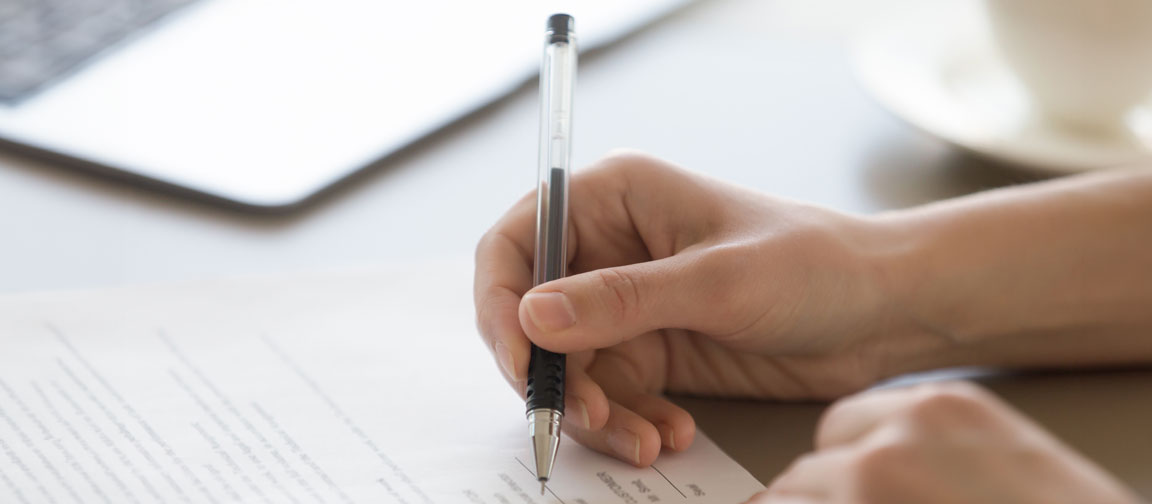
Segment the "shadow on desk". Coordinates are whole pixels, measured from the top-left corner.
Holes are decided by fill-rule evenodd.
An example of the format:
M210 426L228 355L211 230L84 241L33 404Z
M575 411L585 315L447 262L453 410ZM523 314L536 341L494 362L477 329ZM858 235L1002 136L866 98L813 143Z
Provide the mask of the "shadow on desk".
M1152 497L1152 370L1117 370L1111 371L1062 372L985 375L974 380L989 388L1079 451L1095 461L1146 498ZM790 403L725 400L675 396L674 401L692 413L701 429L760 481L767 484L799 455L811 450L815 426L827 403Z
M1046 180L1052 175L994 162L951 147L936 148L900 143L889 145L880 140L871 150L865 159L859 175L861 186L880 208L905 208L997 188ZM908 155L923 150L929 150L928 154Z

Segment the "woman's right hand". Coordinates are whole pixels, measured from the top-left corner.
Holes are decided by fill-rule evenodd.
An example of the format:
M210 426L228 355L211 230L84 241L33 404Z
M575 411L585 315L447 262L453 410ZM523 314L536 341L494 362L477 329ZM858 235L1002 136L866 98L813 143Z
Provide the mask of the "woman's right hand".
M651 464L662 447L681 451L691 443L696 428L689 414L661 396L665 393L770 399L834 398L866 387L946 342L906 322L888 284L887 262L892 244L880 222L776 198L699 175L643 155L619 153L573 175L570 183L569 276L532 288L535 195L526 195L482 239L476 251L475 299L479 329L508 381L523 396L531 343L568 355L565 431L579 442L637 465Z

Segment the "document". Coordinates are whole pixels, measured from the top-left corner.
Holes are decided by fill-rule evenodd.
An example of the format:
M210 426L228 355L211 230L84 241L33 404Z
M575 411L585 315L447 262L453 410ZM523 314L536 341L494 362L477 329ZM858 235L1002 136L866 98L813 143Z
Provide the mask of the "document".
M553 479L543 497L533 472L523 403L504 382L475 329L471 295L471 264L455 263L372 272L204 282L186 285L0 297L0 503L252 503L547 504L739 503L764 487L702 434L684 453L663 453L652 467L636 468L563 439Z

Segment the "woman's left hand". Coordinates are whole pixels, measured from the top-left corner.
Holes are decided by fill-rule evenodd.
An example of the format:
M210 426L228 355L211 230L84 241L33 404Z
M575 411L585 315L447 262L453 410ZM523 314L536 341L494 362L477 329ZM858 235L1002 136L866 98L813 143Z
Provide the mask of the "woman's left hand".
M1114 478L985 390L967 383L955 382L866 392L843 399L828 409L818 428L815 451L798 459L763 492L752 497L748 503L883 503L1042 503L1065 502L1122 504L1139 502L1138 498Z

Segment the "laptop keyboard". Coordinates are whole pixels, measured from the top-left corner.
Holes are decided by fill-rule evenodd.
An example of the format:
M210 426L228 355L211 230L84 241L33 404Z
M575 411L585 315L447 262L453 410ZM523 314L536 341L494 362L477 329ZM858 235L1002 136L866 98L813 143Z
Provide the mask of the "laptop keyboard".
M136 33L168 14L197 0L0 0L0 101L12 103L27 97L54 80L67 74L100 52Z

